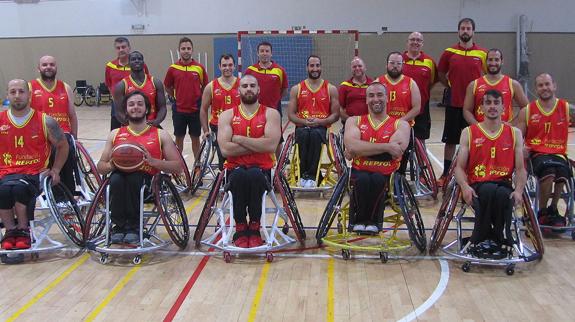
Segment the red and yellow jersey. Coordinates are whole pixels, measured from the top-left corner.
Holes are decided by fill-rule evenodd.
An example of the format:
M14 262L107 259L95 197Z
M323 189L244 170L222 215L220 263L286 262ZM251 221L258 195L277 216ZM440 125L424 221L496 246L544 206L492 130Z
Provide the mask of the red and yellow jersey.
M366 101L366 90L370 83L371 84L373 80L367 76L365 84L358 84L353 81L353 78L350 79L341 83L338 90L338 95L340 106L344 109L348 116L356 116L363 115L368 113L368 107Z
M481 108L483 101L483 97L486 91L491 90L496 90L501 93L504 107L503 113L501 117L504 122L510 122L513 117L513 98L514 94L513 89L513 80L505 74L501 79L493 83L489 82L486 75L473 81L474 107L474 117L478 122L482 122L484 119L484 112Z
M232 86L227 86L221 83L219 77L211 82L212 86L211 87L211 115L210 124L217 126L218 124L219 115L224 111L233 107L240 105L241 101L238 89L239 87L239 80L237 77Z
M358 116L357 120L357 124L361 134L361 140L376 143L388 143L395 132L397 128L399 120L388 116L386 119L377 125L375 125L370 115L366 115ZM400 167L401 157L388 161L383 161L375 160L370 157L355 157L352 162L352 167L357 170L373 172L389 175L396 171Z
M258 62L253 65L248 67L245 72L246 75L253 75L258 81L260 89L259 100L260 104L277 109L280 105L283 90L288 88L288 78L284 68L273 61L269 68L262 68Z
M507 124L502 124L501 128L495 135L491 136L482 128L480 123L465 128L468 132L468 138L469 155L467 167L467 174L470 185L477 182L496 181L511 181L515 165L515 135L514 128Z
M110 61L106 64L105 73L105 83L111 93L114 93L114 89L117 83L118 83L131 74L131 69L129 65L122 65L118 59L113 59L115 60ZM144 70L146 74L150 74L147 67L144 63Z
M422 51L421 50L419 57L413 59L408 56L406 51L402 54L404 62L402 74L411 77L415 82L417 84L420 91L422 108L420 114L424 112L423 108L426 106L430 98L430 89L437 79L437 66L433 59Z
M122 80L124 83L124 96L135 91L140 91L144 93L150 101L151 107L151 111L147 116L147 120L155 120L158 112L156 106L156 87L154 83L154 78L146 74L144 80L143 84L137 84L135 80L130 75Z
M125 143L132 143L137 144L145 148L150 153L151 157L158 159L163 159L163 156L159 129L148 125L144 130L138 133L134 131L128 126L123 126L119 128L113 140L113 147ZM145 172L153 176L160 171L152 167L145 162L137 171Z
M306 79L298 84L297 105L297 115L299 118L306 119L310 117L324 119L328 117L331 113L331 98L329 92L329 83L323 79L318 89L312 90Z
M256 112L251 115L247 115L243 110L242 105L233 106L232 130L232 134L246 137L257 138L264 137L266 121L266 107L260 103ZM275 153L251 153L243 155L227 157L224 165L226 169L233 169L240 166L251 167L258 167L267 170L271 169L275 164Z
M71 132L71 128L69 110L70 101L66 89L65 83L61 80L57 80L52 88L47 88L45 84L39 79L29 81L29 85L31 96L30 107L47 114L56 120L64 132L69 133Z
M384 85L388 91L387 114L395 118L400 118L404 116L412 109L411 90L411 84L412 80L409 76L401 75L397 82L390 79L387 74L378 77L378 81ZM409 125L413 125L414 121L412 119Z
M197 112L199 108L203 90L208 83L208 76L203 65L197 62L193 59L189 62L186 63L180 59L179 61L174 64L170 65L165 77L164 82L165 88L174 88L174 96L176 99L176 111L182 113L192 113Z
M531 152L550 154L556 154L565 155L567 150L569 119L569 103L561 99L556 99L554 106L551 111L545 112L541 106L539 100L530 103L525 110L526 112L526 126L525 143Z
M34 175L38 174L47 168L50 154L50 145L48 139L48 131L46 125L46 114L35 110L31 108L31 113L25 121L20 127L14 122L14 118L9 110L0 113L0 145L2 149L0 163L0 178L10 174L25 174Z

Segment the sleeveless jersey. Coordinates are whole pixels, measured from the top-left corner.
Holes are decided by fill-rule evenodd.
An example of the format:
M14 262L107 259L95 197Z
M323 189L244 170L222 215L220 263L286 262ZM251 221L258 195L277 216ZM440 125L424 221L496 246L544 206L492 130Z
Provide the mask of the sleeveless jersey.
M510 122L513 117L513 98L514 94L512 84L513 80L509 76L505 75L500 80L494 83L490 83L485 76L477 79L473 82L474 106L474 117L478 122L482 122L484 119L484 113L481 109L485 92L492 89L497 90L502 94L504 109L501 118L504 122Z
M328 87L329 83L323 79L320 86L315 91L311 89L306 79L298 84L297 105L297 114L299 118L308 119L306 118L312 117L322 119L327 118L331 113L331 99Z
M480 124L475 124L467 128L469 140L468 139L469 155L467 170L467 174L470 185L477 182L496 181L511 181L515 163L515 137L513 127L503 123L501 128L497 134L491 136L482 129Z
M156 100L156 88L154 84L154 78L146 74L144 80L144 82L140 85L137 84L131 76L131 75L123 79L124 85L124 96L137 90L143 92L147 96L150 101L151 105L151 110L147 117L147 120L152 120L156 119L157 115Z
M50 144L48 140L48 131L46 125L46 114L32 109L30 116L22 126L18 126L13 122L12 117L8 110L0 113L0 146L2 146L0 165L0 178L10 174L25 174L34 175L38 174L47 168L50 154Z
M239 106L241 102L238 89L239 87L239 79L237 78L231 87L227 87L220 82L219 78L212 80L211 93L212 97L211 106L211 115L210 124L217 126L218 122L219 116L222 112L235 106Z
M252 115L246 115L242 108L242 105L233 106L232 131L233 135L237 135L255 138L261 138L264 134L266 119L266 113L267 107L260 104L256 112ZM251 153L243 155L227 157L224 165L226 169L233 169L240 166L253 167L258 167L267 170L271 169L275 163L275 153Z
M398 81L393 81L389 79L388 75L383 75L378 78L378 81L384 85L388 92L387 114L395 118L400 118L407 114L412 109L411 92L410 84L412 80L409 76L402 75ZM410 125L414 124L414 120L410 120Z
M64 132L69 133L71 132L71 128L69 112L69 99L64 82L58 79L52 88L47 88L43 82L39 79L29 81L29 84L31 95L30 107L45 113L55 119Z
M389 143L391 137L396 131L399 120L388 116L385 120L378 125L374 125L372 120L369 114L358 117L358 124L357 124L361 134L361 140L376 143ZM352 167L357 170L373 172L389 175L399 169L401 157L390 161L379 161L369 157L358 157L353 159Z
M549 113L544 112L538 100L530 103L526 109L526 128L525 143L530 149L533 152L549 154L558 154L565 155L567 151L568 132L569 122L569 105L567 101L561 99L557 99L553 108Z
M136 143L144 147L150 154L154 158L159 159L163 159L159 129L148 125L142 132L136 133L127 126L120 127L113 140L113 145L114 147L120 144L127 143ZM159 172L159 170L150 166L149 164L145 163L136 171L144 172L153 176Z

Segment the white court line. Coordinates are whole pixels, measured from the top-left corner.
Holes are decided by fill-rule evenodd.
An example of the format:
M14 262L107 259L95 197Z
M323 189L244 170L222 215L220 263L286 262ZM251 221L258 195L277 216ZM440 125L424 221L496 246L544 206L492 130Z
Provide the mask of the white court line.
M412 321L416 319L422 315L425 311L435 304L436 301L441 297L447 286L449 279L449 266L447 261L443 259L440 259L441 272L440 279L435 289L428 299L421 305L412 312L407 315L398 321L403 322L407 322Z

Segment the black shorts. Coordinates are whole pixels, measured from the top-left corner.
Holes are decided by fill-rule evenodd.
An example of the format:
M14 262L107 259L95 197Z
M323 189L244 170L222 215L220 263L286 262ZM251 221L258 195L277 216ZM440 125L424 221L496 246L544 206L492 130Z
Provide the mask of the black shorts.
M186 135L186 128L189 134L194 137L199 137L201 134L201 126L199 116L199 111L191 113L183 113L174 111L172 115L173 124L174 130L174 135L177 137L182 137Z
M14 174L12 175L8 175L1 179L0 180L0 209L12 209L16 202L26 205L30 205L39 194L40 188L39 175L24 175Z
M538 154L536 155L532 155L531 160L533 173L539 178L542 179L550 176L554 177L554 181L562 180L566 180L571 177L571 170L568 161L564 158L560 156L551 154Z
M453 144L459 144L461 133L464 128L468 126L468 124L463 117L463 113L462 108L456 107L447 106L445 109L445 117L444 128L442 138L442 143Z
M415 123L413 127L414 133L416 138L423 140L429 139L430 135L431 121L429 107L429 100L424 107L423 105L424 112L415 117Z

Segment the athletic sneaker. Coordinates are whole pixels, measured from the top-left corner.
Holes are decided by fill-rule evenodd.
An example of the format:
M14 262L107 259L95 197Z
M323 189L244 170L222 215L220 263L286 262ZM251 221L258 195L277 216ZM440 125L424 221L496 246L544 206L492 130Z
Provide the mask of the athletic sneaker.
M235 246L237 247L244 248L248 248L249 246L248 230L248 226L247 223L237 223L236 226L236 232L234 233L233 240Z
M134 231L128 231L123 238L123 242L127 244L137 244L140 242L140 238L138 233Z
M365 225L361 224L357 224L353 226L353 232L363 232L365 229Z
M248 230L249 234L249 241L248 239L249 248L258 247L262 245L263 245L263 241L261 237L260 228L260 222L257 222L253 221L251 222L250 222Z
M537 215L538 220L540 225L542 225L547 226L552 225L552 221L550 216L549 216L547 208L542 208L544 209L540 209Z
M364 232L370 233L377 234L379 231L378 227L375 225L366 225L365 228Z
M308 179L307 181L306 179L305 187L308 188L315 188L316 186L316 182L314 180Z
M299 185L301 187L306 187L307 183L307 180L302 178L300 178Z
M125 231L121 228L117 226L113 227L110 239L112 244L119 244L123 243L125 235Z
M15 240L14 249L29 249L31 246L31 239L29 229L19 229L15 231Z
M11 250L15 248L16 239L14 235L15 235L15 230L13 229L11 230L7 230L1 242L1 248L5 250Z
M447 176L443 175L437 180L437 186L440 188L442 188L445 184L447 180Z

